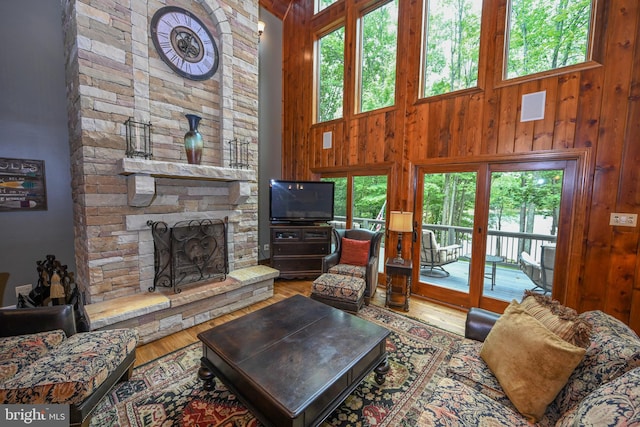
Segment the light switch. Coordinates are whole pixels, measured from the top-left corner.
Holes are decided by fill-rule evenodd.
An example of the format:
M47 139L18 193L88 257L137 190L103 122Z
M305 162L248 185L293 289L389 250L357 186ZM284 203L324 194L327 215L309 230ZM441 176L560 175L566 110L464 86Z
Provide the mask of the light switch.
M610 225L618 226L635 227L637 224L637 214L625 213L611 213L610 218Z

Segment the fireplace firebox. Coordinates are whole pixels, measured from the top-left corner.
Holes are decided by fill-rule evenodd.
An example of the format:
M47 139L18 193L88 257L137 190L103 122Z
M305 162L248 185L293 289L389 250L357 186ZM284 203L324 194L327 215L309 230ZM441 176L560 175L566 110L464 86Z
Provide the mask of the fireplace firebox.
M154 285L148 289L152 293L159 287L172 288L175 293L180 293L183 287L187 285L217 280L224 281L229 271L227 240L227 231L228 217L221 220L215 220L209 219L182 221L175 224L171 227L164 221L148 221L147 225L151 226L154 244Z

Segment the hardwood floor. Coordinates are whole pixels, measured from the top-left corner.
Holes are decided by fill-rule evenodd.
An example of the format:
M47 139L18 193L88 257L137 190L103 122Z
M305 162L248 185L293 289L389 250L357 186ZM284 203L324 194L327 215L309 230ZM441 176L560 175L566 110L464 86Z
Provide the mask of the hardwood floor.
M273 297L240 310L224 315L212 320L141 346L136 349L136 366L146 363L163 355L198 341L197 334L218 325L297 294L309 296L311 289L311 280L275 280ZM405 312L401 309L393 309L412 317L421 319L430 324L458 334L464 334L464 324L467 313L452 308L436 304L416 297L412 297L409 306L409 312ZM371 303L381 307L385 306L385 296L383 287L379 287Z

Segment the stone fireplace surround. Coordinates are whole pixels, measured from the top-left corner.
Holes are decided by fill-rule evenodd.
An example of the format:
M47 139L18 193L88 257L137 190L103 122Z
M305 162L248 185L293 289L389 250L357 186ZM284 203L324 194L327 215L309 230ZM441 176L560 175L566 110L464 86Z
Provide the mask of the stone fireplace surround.
M72 178L76 264L76 281L87 298L86 308L92 329L134 327L140 331L142 342L150 341L272 296L277 271L257 264L257 107L258 93L257 38L258 2L233 0L134 0L124 4L83 0L61 0L63 4L63 22ZM153 281L153 241L147 221L164 221L169 224L188 219L221 219L228 216L230 274L225 281L202 284L175 294L169 289L150 293L148 289ZM193 11L209 27L220 49L220 64L215 77L205 81L191 81L175 74L162 62L154 48L149 35L150 20L156 10L169 3ZM129 117L152 124L153 160L125 158L125 122ZM205 140L202 165L187 165L181 138L188 128L185 113L194 113L203 117L200 128ZM224 145L235 138L249 142L249 169L231 169Z
M142 343L146 343L273 296L273 280L280 275L278 271L266 266L251 266L232 269L225 281L215 281L187 286L184 291L175 294L171 288L157 288L155 292L148 292L153 285L153 268L154 254L153 239L148 222L161 220L171 224L182 220L219 219L228 217L228 244L230 256L229 266L240 264L234 261L235 247L243 244L235 239L242 215L241 210L223 210L192 212L181 212L156 215L142 212L126 216L126 231L138 233L140 273L139 292L134 294L85 305L92 329L133 327L138 329ZM129 205L140 207L150 204L157 197L155 180L185 180L221 183L226 201L229 206L239 206L251 199L251 183L255 181L255 172L249 170L124 158L118 161L118 172L127 179Z

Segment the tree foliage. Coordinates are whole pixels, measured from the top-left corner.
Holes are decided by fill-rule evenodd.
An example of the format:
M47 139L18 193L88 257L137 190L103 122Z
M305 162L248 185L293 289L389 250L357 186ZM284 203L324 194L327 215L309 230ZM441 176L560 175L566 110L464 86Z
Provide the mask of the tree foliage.
M529 233L533 231L533 221L536 216L552 217L552 229L548 232L553 235L557 233L558 213L561 198L562 170L544 170L542 171L494 172L491 176L489 215L489 229L501 230L506 219L519 221L519 231ZM474 172L464 172L462 173L440 173L426 174L424 178L423 214L422 223L429 224L452 225L466 227L473 227L475 207L476 176Z
M512 78L576 64L587 59L592 0L511 0L507 42L506 77ZM482 0L424 0L428 9L425 22L423 96L434 96L477 86L480 41ZM398 1L394 0L364 15L361 22L362 34L361 50L357 54L362 65L359 91L361 112L393 105L395 97L397 50ZM345 26L318 39L318 118L320 122L341 118L343 114L345 46ZM319 0L320 8L332 4L333 0Z
M398 4L396 0L384 5L364 15L362 19L362 47L361 86L360 90L361 96L361 111L368 111L393 105L395 101L397 36L397 20Z
M354 177L354 187L353 216L356 218L368 218L375 219L378 215L385 204L387 199L387 175L373 175L371 176L358 176Z
M481 11L482 0L433 0L428 2L428 11L425 34L426 38L424 82L424 96L432 96L477 86L480 31Z
M554 69L583 62L587 59L587 53L591 12L591 0L511 0L511 10L508 41L507 78L512 78Z
M318 121L321 122L342 118L343 110L344 78L344 43L345 31L344 27L340 27L319 39L318 43L319 55L318 102Z
M455 225L469 227L473 226L475 203L476 179L475 173L471 172L461 173L442 173L426 174L424 178L423 214L422 223L427 224L436 224Z

